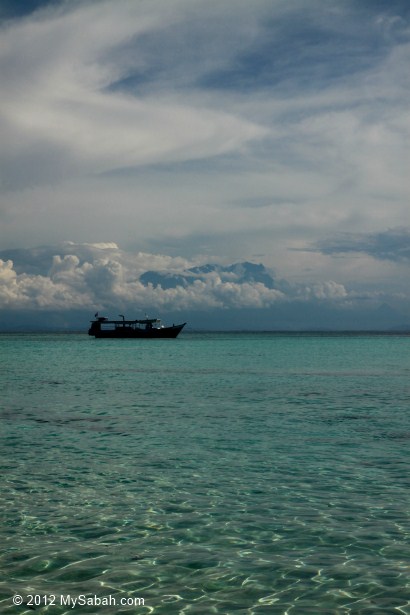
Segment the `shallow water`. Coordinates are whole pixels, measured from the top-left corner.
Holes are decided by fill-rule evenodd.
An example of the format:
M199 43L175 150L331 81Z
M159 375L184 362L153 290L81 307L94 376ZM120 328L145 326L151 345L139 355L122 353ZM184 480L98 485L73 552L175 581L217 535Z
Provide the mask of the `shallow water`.
M0 335L0 377L3 391L0 414L1 489L0 498L1 535L0 613L61 613L250 614L410 614L409 482L410 420L410 338L405 336L345 335L183 334L176 340L96 340L82 334ZM66 604L78 596L106 598L117 604ZM120 599L142 598L145 604L120 605ZM14 606L11 599L16 594L23 596L23 606Z

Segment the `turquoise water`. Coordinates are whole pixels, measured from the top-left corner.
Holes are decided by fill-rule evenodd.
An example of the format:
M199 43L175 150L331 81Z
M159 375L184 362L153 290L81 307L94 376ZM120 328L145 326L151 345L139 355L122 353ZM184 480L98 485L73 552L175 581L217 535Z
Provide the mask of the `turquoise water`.
M0 497L0 613L53 613L256 614L410 614L410 492L409 488L410 424L410 338L405 336L341 335L203 334L185 333L176 340L96 340L82 334L0 335L1 412L0 417L1 488ZM67 605L67 597L87 596L95 603ZM144 603L120 604L119 600L139 597ZM22 595L24 606L13 606L12 595ZM117 601L97 606L93 596Z

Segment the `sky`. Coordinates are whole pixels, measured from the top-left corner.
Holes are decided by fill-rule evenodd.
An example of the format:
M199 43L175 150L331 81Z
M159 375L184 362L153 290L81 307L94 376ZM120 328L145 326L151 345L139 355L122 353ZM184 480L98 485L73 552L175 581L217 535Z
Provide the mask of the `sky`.
M177 315L197 327L282 328L334 328L399 327L410 323L409 263L410 259L409 155L410 5L407 0L26 0L0 0L0 67L2 88L0 114L0 316L4 325L79 326L85 315L100 310L116 316L119 309L136 318L143 312Z

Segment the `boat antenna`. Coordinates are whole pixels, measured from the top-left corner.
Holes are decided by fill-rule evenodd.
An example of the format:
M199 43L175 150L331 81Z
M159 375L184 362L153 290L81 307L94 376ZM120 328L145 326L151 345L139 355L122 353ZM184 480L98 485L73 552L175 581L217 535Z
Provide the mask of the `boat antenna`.
M120 316L123 320L124 321L125 320L125 316L121 314L119 314L119 318Z

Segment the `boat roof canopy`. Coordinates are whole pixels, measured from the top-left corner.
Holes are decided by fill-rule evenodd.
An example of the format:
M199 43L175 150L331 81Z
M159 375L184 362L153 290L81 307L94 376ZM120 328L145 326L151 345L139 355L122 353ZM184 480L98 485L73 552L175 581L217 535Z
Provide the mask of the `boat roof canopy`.
M103 322L109 324L150 324L159 323L161 320L156 318L152 319L146 319L138 320L140 319L131 320L127 320L123 319L119 320L109 320L105 317L99 317L98 319L97 317L97 322ZM91 321L94 322L96 321Z

